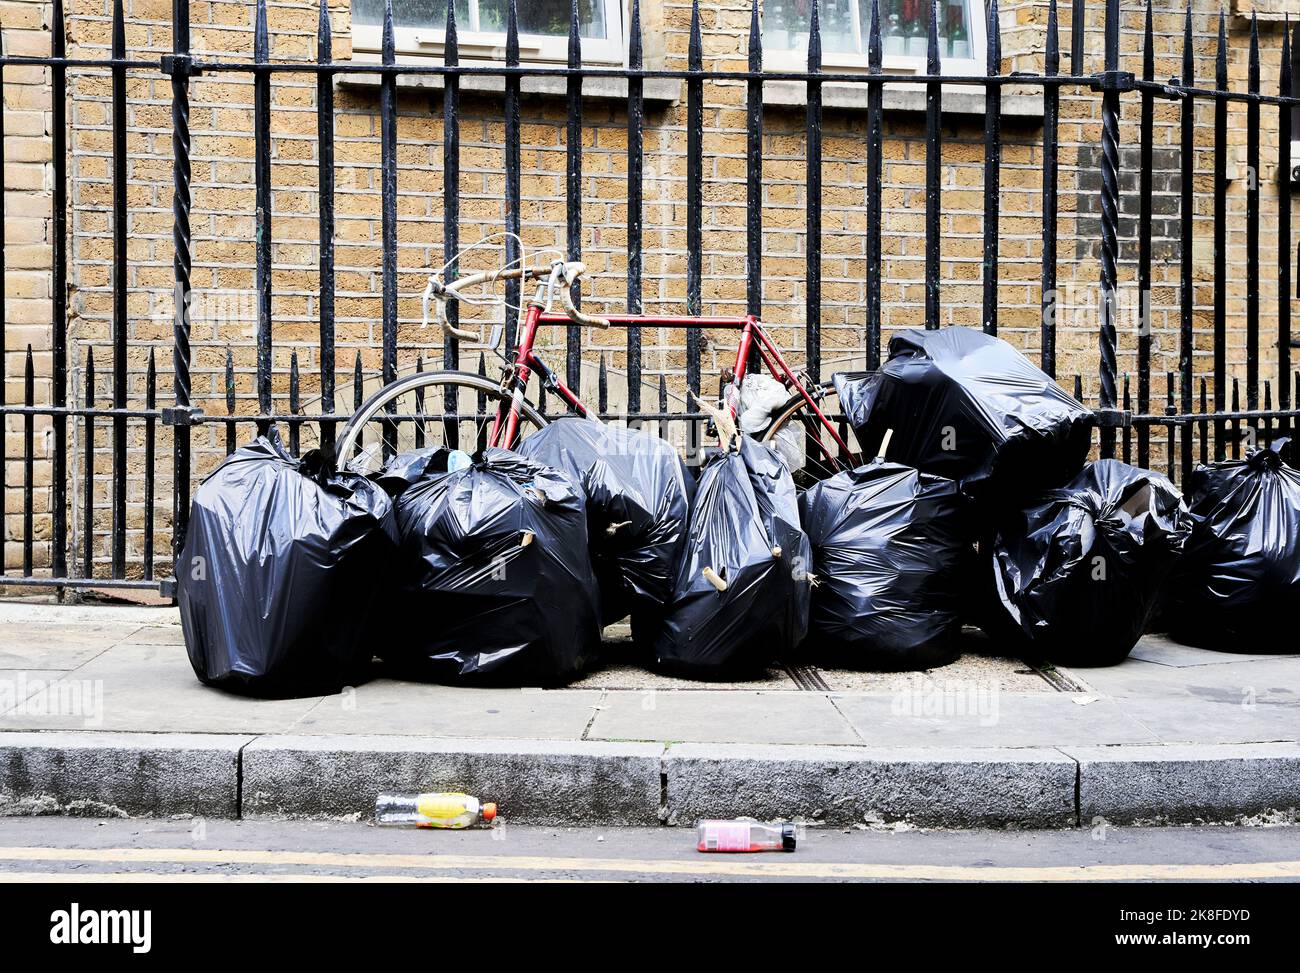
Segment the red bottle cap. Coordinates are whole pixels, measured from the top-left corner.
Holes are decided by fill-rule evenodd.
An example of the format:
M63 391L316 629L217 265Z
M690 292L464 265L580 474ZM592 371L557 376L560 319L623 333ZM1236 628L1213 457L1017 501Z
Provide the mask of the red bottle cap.
M482 805L481 813L484 821L492 821L497 815L497 804L488 802Z

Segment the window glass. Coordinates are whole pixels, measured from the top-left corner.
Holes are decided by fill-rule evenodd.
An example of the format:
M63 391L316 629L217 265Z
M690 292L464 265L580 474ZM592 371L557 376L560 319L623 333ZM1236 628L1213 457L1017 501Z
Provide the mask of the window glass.
M446 0L393 0L393 19L396 27L445 28L447 5ZM352 0L352 24L381 27L383 22L384 0ZM456 0L456 16L459 29L466 29L469 21L469 0Z
M569 0L528 0L517 5L518 26L521 33L531 34L568 36L571 12ZM603 0L577 0L580 36L595 38L607 38L608 34ZM481 31L505 31L508 12L508 0L478 0Z
M567 37L569 30L570 0L527 0L517 5L518 28L521 34ZM456 0L456 18L459 31L505 34L508 7L507 0ZM442 29L446 21L447 0L393 0L393 19L396 27ZM604 39L611 38L611 27L606 18L606 0L578 0L580 32L582 37ZM385 0L353 0L353 23L364 26L382 26Z
M871 10L870 0L823 0L818 8L823 54L851 54L865 57L869 38ZM926 57L929 0L879 0L883 55L888 56ZM765 50L806 51L811 18L812 0L769 0L764 6L763 38ZM940 57L947 59L968 59L973 57L970 26L971 0L940 0L938 12Z

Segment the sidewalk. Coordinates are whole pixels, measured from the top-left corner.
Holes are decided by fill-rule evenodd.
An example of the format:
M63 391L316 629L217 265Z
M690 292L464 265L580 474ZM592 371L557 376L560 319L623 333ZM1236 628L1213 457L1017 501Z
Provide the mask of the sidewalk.
M955 665L923 674L812 673L827 689L777 670L757 683L716 685L670 680L616 663L565 690L468 690L379 679L336 696L280 701L247 700L202 687L192 675L173 609L72 606L0 602L0 813L366 818L380 789L462 789L498 801L507 820L538 823L686 824L701 816L799 817L838 826L904 823L928 827L1089 825L1099 816L1111 822L1290 820L1300 802L1300 656L1223 654L1193 649L1151 635L1121 667L1058 673L1055 685L1017 660L999 659L982 639ZM615 632L608 652L617 659L621 644Z

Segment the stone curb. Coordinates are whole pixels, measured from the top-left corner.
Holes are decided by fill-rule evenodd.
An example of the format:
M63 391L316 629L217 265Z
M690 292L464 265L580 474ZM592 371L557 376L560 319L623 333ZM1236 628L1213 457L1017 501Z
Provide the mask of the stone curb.
M670 748L665 759L670 823L689 823L701 817L725 817L748 814L760 819L795 817L820 820L830 825L904 821L918 826L962 828L991 826L1060 827L1075 824L1076 763L1054 749L899 750L849 747L794 747L726 745L678 745Z
M537 824L653 825L659 823L661 798L660 759L663 747L653 744L483 740L432 740L424 738L383 736L316 737L270 736L253 741L243 752L243 816L253 818L370 818L377 793L388 790L428 790L461 791L497 802L503 820Z
M99 817L141 816L164 817L175 815L237 817L239 810L239 751L250 739L247 735L60 732L0 732L0 814L70 814Z
M367 820L378 792L389 789L461 790L498 802L503 821L543 825L689 825L700 817L800 818L837 826L900 822L922 827L1057 827L1197 821L1274 820L1300 806L1300 743L1066 748L943 749L474 740L384 736L260 736L46 731L0 733L0 815L178 816Z
M1111 823L1176 823L1224 821L1241 816L1283 815L1293 820L1300 803L1300 745L1293 743L1276 744L1133 746L1063 749L1080 767L1079 807L1082 824L1102 823L1098 819Z

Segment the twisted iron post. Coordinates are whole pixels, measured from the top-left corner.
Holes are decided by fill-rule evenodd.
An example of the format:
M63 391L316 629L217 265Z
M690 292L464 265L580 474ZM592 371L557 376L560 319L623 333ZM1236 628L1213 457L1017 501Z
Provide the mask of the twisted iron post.
M191 193L189 80L192 70L190 55L190 24L188 0L173 0L173 41L172 56L167 66L171 76L174 176L173 208L174 282L173 374L175 403L170 419L173 430L174 496L173 507L173 575L184 543L189 510L191 387L190 313L192 252L190 219Z
M1120 92L1115 76L1118 72L1120 15L1119 0L1106 0L1105 51L1102 105L1100 325L1099 334L1099 406L1104 415L1100 432L1100 448L1102 458L1113 458L1115 451L1115 427L1104 414L1115 411L1117 403L1116 309L1119 206L1119 142Z

